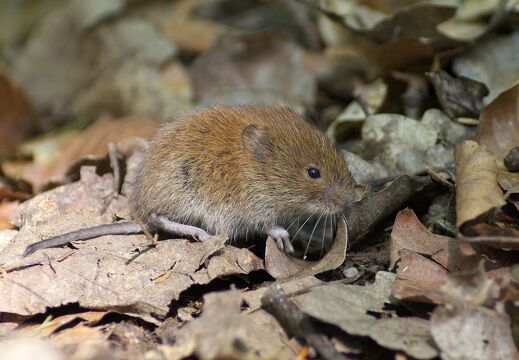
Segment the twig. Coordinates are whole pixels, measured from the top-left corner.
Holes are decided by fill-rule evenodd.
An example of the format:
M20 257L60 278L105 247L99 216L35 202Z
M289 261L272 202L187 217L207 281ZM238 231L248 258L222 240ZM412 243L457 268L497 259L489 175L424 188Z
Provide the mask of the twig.
M428 167L425 170L428 175L434 180L440 184L447 187L450 190L454 191L456 187L455 186L455 185L436 172L432 169Z
M113 196L114 198L118 196L120 190L121 178L121 170L119 165L118 156L118 150L116 146L112 143L108 143L108 153L110 164L113 170L114 175L113 190Z
M130 214L133 219L141 228L143 232L146 237L150 242L150 246L152 247L156 247L158 238L158 234L152 235L142 221L133 210L134 209L130 209Z
M261 300L263 307L279 322L286 332L297 337L305 339L306 342L315 349L318 354L325 360L348 360L349 358L338 352L330 341L325 335L318 333L312 324L309 317L300 310L284 293L283 289L278 286L273 286L266 291Z
M434 184L429 176L415 176L405 175L397 178L383 190L373 193L365 195L361 201L354 203L350 209L345 213L349 226L348 230L349 242L350 247L356 244L371 231L372 228L385 218L398 210L414 196L428 186Z

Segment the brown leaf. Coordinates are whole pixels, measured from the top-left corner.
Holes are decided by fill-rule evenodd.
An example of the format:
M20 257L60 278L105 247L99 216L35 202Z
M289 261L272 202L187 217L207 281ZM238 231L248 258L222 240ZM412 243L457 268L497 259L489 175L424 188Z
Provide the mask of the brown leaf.
M311 288L309 292L293 298L295 302L299 304L304 312L317 319L337 326L349 334L353 335L368 336L379 344L390 349L403 351L417 359L430 359L437 356L437 350L431 343L431 338L428 321L415 317L400 318L391 314L384 309L384 304L389 301L391 293L391 287L395 277L394 273L378 272L374 283L363 286L353 285L346 285L339 283L329 283ZM376 314L381 314L377 318Z
M10 80L6 74L0 72L0 156L3 157L15 154L19 146L29 135L34 126L33 121L34 120L31 107L23 94Z
M47 337L54 333L61 328L65 327L69 324L74 324L77 322L89 325L93 325L100 321L108 312L96 311L90 311L81 313L64 315L48 320L50 321L45 320L42 324L35 324L27 326L20 326L16 330L21 334L25 334L40 337Z
M392 268L399 259L399 252L404 249L412 251L421 254L432 256L445 268L449 269L448 258L448 251L449 243L454 240L445 236L432 234L417 218L413 210L406 209L399 212L395 220L391 234L390 253L390 268Z
M400 258L397 269L397 278L393 284L392 293L396 298L416 301L438 303L443 303L443 299L442 295L438 290L441 285L446 281L448 275L448 271L440 265L414 252L405 249L400 252Z
M302 347L295 339L289 340L287 336L274 318L262 310L244 314L240 314L241 297L238 291L232 290L223 292L214 292L204 296L204 305L201 316L188 323L174 334L174 339L167 339L175 345L162 346L161 351L167 359L178 360L194 355L198 358L203 360L222 359L259 359L278 359L293 358Z
M479 144L487 146L494 154L496 160L500 162L514 146L517 146L519 137L519 85L517 85L502 93L483 110L475 139Z
M335 239L333 245L321 260L317 261L306 261L289 256L279 249L272 238L268 236L265 252L265 270L274 278L280 280L287 280L298 277L305 277L317 274L334 269L341 265L345 259L348 239L346 226L344 222L339 222Z
M202 243L176 239L161 241L153 248L149 248L149 243L144 235L123 236L105 236L74 244L77 250L62 248L45 249L25 258L20 257L26 246L43 238L84 227L110 222L113 217L113 179L111 175L97 176L93 168L83 167L81 181L45 192L24 203L20 206L14 219L20 230L0 254L0 264L8 273L4 281L0 281L0 297L7 300L0 303L0 311L26 316L44 312L46 308L77 302L81 307L108 310L135 315L153 323L168 313L170 302L179 297L181 292L195 284L206 284L216 277L261 269L261 261L245 249L225 250L226 236L214 236ZM154 281L170 271L170 275Z
M304 52L296 43L280 33L274 32L261 32L259 33L226 33L221 35L211 49L196 58L190 69L197 97L202 104L212 104L217 103L231 105L237 105L252 102L266 104L276 104L283 103L291 105L301 110L313 107L315 100L315 92L316 82L314 76L307 71L304 65Z
M456 8L452 6L426 3L417 3L397 10L392 15L385 18L368 31L367 35L379 42L388 42L396 37L407 38L417 38L426 37L430 38L443 39L444 37L437 29L437 25L452 17L456 12Z
M457 180L456 193L457 200L456 204L457 220L457 227L459 228L466 222L485 214L490 210L494 208L505 204L502 192L497 183L497 177L498 171L494 155L486 146L482 146L473 141L464 141L456 146L455 152L456 164L456 176Z
M435 342L440 349L443 359L471 359L475 360L498 359L519 359L517 349L512 338L510 320L505 314L480 306L458 305L460 306L440 306L435 309L431 318L431 331Z
M476 305L492 306L501 294L501 288L497 280L500 276L503 277L503 272L506 274L506 270L500 271L486 272L482 263L480 263L478 268L471 272L451 275L441 287L440 291L449 302L459 304L464 303L468 303Z
M66 173L70 166L81 159L94 156L104 156L107 152L107 144L112 143L116 144L128 138L137 137L149 138L157 129L158 121L147 118L131 117L114 120L106 117L101 118L79 134L73 134L63 139L61 133L53 137L43 138L25 146L31 153L35 161L30 163L22 164L14 169L4 165L4 169L13 178L20 177L33 185L35 192L40 192L48 182L61 183L66 182ZM39 156L42 152L46 156Z
M470 117L477 117L483 106L482 98L488 95L488 90L484 84L467 78L461 77L458 79L453 78L446 72L442 70L436 70L426 74L433 85L439 101L444 111L452 118L465 116Z
M14 224L11 221L11 216L16 210L19 205L19 201L3 201L5 202L0 202L0 230L9 229L10 229L14 228Z
M457 179L457 202L456 206L457 216L457 226L460 238L468 242L479 243L506 249L519 248L518 233L514 226L507 226L502 220L506 218L506 209L499 208L506 203L501 189L497 184L498 171L495 158L490 150L484 145L480 146L475 141L466 141L457 145L455 152Z
M176 1L165 9L160 8L159 11L152 12L152 17L159 25L163 32L164 36L170 39L183 52L190 54L199 54L209 49L214 42L219 31L222 31L224 27L221 23L207 19L192 16L193 8L196 2L189 0Z

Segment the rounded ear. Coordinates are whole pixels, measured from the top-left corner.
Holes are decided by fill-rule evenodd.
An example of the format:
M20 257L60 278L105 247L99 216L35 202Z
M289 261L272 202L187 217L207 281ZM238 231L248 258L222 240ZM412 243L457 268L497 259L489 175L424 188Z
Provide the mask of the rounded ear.
M356 183L353 190L354 198L354 202L358 202L362 200L367 194L371 192L371 187L370 185L364 186L357 184Z
M272 142L270 134L267 128L263 126L255 124L250 124L245 127L242 131L241 136L241 142L242 148L244 152L253 158L258 161L264 161L268 157L272 150Z

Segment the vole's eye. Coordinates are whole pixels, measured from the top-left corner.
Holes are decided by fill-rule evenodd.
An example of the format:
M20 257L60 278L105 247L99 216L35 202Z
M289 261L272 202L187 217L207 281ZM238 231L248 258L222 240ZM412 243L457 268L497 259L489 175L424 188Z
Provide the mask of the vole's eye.
M307 169L307 173L309 177L313 179L317 179L321 177L320 170L314 167L310 167L312 168Z

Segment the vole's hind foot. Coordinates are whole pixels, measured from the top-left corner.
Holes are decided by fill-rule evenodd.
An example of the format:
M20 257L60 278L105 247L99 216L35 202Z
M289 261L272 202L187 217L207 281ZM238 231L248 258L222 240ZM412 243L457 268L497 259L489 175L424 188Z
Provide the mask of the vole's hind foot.
M275 240L277 245L279 249L287 253L294 253L294 249L290 241L290 237L288 231L282 227L276 226L269 230L267 233L270 236Z
M181 236L185 236L190 237L198 241L204 241L208 239L211 235L204 230L200 228L175 222L170 220L164 216L156 214L151 214L150 218L150 222L157 228L165 232Z

